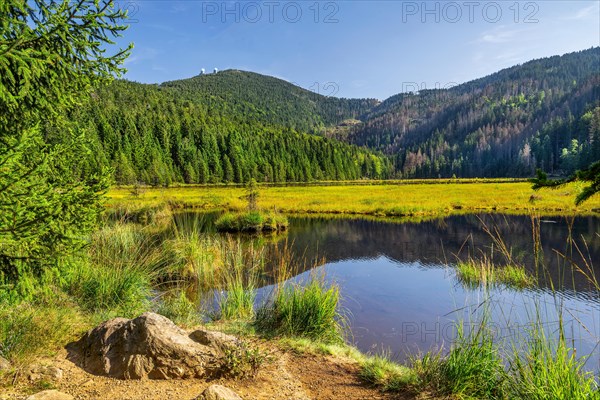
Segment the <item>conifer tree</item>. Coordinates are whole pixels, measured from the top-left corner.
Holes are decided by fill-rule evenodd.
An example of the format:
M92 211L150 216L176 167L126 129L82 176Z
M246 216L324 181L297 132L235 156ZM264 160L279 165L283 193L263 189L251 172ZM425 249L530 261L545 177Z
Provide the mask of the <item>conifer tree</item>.
M91 171L82 174L82 166L89 150L82 130L73 127L65 117L67 112L87 99L91 89L112 79L123 72L121 66L131 47L107 55L106 51L126 27L122 23L127 13L115 9L109 1L80 0L76 1L2 0L0 7L0 280L15 280L26 270L37 272L54 263L61 255L75 250L85 243L85 235L93 229L102 208L101 198L108 185L108 171Z

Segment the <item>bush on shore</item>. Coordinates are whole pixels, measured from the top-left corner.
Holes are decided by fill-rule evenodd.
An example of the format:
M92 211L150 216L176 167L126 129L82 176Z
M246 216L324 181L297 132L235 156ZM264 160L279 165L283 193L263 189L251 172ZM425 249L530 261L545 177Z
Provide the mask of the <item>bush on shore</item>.
M283 231L287 229L288 225L288 221L286 217L275 213L266 213L259 211L248 211L240 213L226 213L219 218L215 223L217 230L224 232L246 232L250 233L273 232Z

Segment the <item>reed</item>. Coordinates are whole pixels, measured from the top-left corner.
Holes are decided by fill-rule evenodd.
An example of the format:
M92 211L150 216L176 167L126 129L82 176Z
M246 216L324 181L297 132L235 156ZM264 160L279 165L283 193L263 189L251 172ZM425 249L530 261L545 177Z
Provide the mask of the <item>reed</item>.
M218 295L218 318L223 319L243 319L250 320L254 315L254 305L259 277L264 269L264 254L262 248L256 249L252 243L245 248L240 238L229 237L223 249L224 268L221 270L220 281L220 289Z
M281 336L304 337L323 342L343 342L343 316L339 311L340 292L336 285L327 285L322 278L312 276L305 285L290 283L280 284L269 301L258 310L255 325L258 331L269 336Z
M471 259L464 262L459 262L456 267L457 278L464 284L469 287L501 285L512 288L521 289L533 286L535 283L535 279L527 273L523 266L513 265L500 266L496 265L486 256L479 260Z

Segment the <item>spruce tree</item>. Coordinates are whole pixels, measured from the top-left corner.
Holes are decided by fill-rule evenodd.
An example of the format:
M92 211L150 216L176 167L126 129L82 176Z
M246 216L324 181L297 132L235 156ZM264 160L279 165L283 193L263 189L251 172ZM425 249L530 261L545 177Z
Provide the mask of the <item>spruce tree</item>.
M88 146L83 129L71 126L65 114L87 99L92 89L113 79L124 71L121 66L131 47L107 55L107 50L126 27L122 23L127 13L115 9L110 1L80 0L76 1L4 0L0 2L0 126L0 281L17 279L24 271L39 272L44 268L55 263L63 254L76 250L85 243L85 237L94 227L102 207L102 196L108 186L108 170L98 170L83 174L81 167L85 161Z

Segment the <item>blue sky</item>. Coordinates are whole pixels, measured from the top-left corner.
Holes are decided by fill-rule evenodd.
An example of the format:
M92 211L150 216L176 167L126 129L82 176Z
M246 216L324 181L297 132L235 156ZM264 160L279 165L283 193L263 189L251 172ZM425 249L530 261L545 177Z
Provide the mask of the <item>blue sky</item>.
M357 1L166 1L143 0L139 1L118 1L118 6L129 10L132 22L121 43L134 42L135 48L126 65L128 71L125 78L139 82L156 83L198 75L201 69L242 69L279 77L319 93L344 97L370 97L384 99L396 93L424 88L444 87L474 79L531 59L581 50L600 45L600 0L584 1Z

